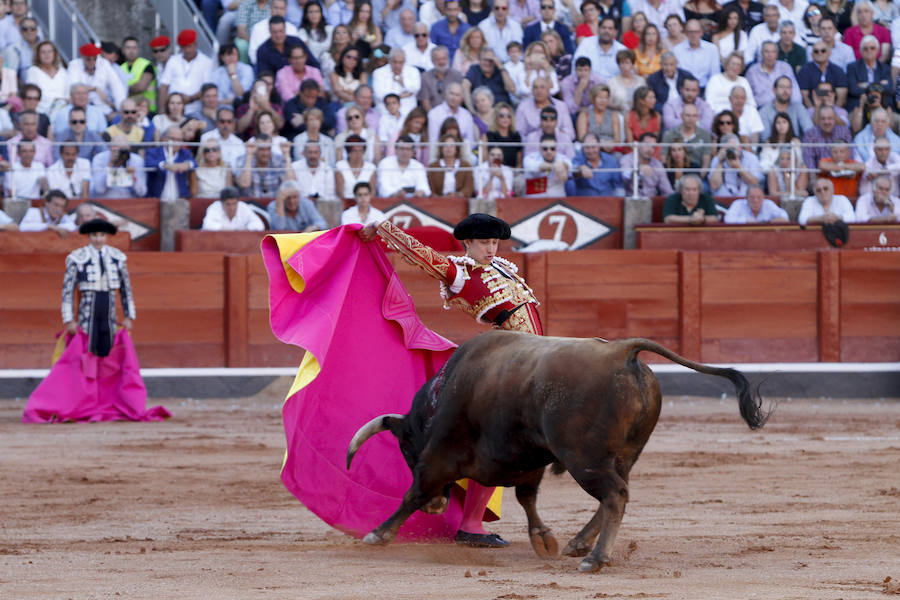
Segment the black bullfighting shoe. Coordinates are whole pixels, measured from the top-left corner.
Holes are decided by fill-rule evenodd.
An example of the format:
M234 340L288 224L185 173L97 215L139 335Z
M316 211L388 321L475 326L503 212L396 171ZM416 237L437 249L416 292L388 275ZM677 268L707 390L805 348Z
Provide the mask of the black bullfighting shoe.
M460 530L458 530L454 538L454 540L457 544L481 548L505 548L511 544L496 534L481 534L471 533Z

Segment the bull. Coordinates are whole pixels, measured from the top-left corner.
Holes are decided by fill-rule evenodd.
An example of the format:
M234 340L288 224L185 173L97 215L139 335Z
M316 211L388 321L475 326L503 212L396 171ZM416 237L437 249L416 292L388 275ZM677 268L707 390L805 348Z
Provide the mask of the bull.
M347 451L347 469L363 442L379 432L390 431L395 437L414 478L397 511L364 538L364 543L385 544L393 540L402 524L418 509L439 514L446 507L451 483L465 477L487 486L514 486L517 500L525 510L530 541L538 556L557 555L558 544L550 529L541 520L536 509L537 492L547 465L552 464L555 473L569 472L578 484L600 503L598 511L562 551L567 556L584 557L578 569L591 572L610 562L611 551L629 495L628 476L656 425L661 407L660 387L654 373L637 357L640 351L650 351L698 372L727 378L735 385L740 414L751 429L761 428L769 416L758 393L753 393L745 376L735 369L713 367L688 360L655 342L639 338L614 341L539 336L500 330L483 333L462 344L439 373L417 391L408 415L387 414L375 418L356 432Z

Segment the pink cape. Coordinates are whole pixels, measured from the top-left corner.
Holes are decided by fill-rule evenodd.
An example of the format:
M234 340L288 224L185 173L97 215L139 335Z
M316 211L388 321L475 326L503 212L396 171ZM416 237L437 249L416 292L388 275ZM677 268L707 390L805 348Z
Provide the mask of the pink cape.
M102 358L88 352L88 336L80 330L72 338L48 375L30 396L25 408L22 420L26 423L47 423L69 421L108 421L119 420L154 421L169 418L171 413L161 406L145 409L147 395L145 386L139 371L139 365L133 344L127 331L123 328L117 332L112 350L108 356Z
M385 413L407 413L417 390L448 360L456 345L425 327L416 314L414 305L379 243L361 243L355 225L334 229L314 237L302 234L267 236L261 245L270 285L270 321L274 333L281 341L307 349L294 386L283 407L287 449L282 474L283 484L308 508L329 525L360 538L379 525L397 509L413 480L410 471L399 450L397 440L387 431L371 437L358 452L349 471L346 467L346 450L355 432L371 419ZM398 540L452 538L463 515L460 504L452 494L450 506L442 516L417 512L399 529Z

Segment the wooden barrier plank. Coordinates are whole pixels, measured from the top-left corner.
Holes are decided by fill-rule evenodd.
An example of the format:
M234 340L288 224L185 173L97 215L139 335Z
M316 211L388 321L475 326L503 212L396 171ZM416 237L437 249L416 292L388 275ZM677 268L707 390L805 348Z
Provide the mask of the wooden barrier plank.
M554 284L550 282L550 297L554 300L567 300L583 298L592 298L605 300L609 299L636 298L649 299L670 296L674 299L674 293L677 288L675 283L662 283L646 282L614 285L590 283L586 282L565 284Z
M269 367L299 367L301 361L304 355L304 350L288 345L279 343L277 344L250 344L248 347L248 366Z
M875 303L896 301L900 296L900 268L894 270L862 268L845 268L842 261L841 276L841 299L843 304L860 303Z
M729 270L754 268L761 269L776 269L780 270L793 269L817 269L817 260L815 252L807 251L785 251L779 250L763 252L729 251L722 250L703 252L703 266L704 272L719 269Z
M39 344L54 339L55 334L63 329L59 301L55 308L46 309L36 308L15 308L9 309L5 308L0 311L0 323L2 323L2 341L0 341L0 365L4 364L10 357L3 350L7 345L16 344L35 343Z
M841 307L840 255L836 252L825 250L817 253L819 266L818 271L818 359L823 362L838 362L841 357L841 317L840 313Z
M258 309L252 308L248 309L248 316L247 321L248 325L247 342L250 345L281 344L272 332L269 320L269 311L267 306L265 309Z
M682 252L679 257L678 271L679 275L678 302L680 317L680 354L686 357L704 360L701 351L701 292L702 288L701 273L701 255L697 252Z
M900 304L896 300L891 303L884 302L880 303L852 304L842 303L841 310L841 329L842 335L859 337L866 336L889 336L893 335L900 336Z
M147 273L132 275L132 282L137 310L140 313L142 307L151 308L182 307L188 299L192 308L216 308L221 309L225 308L224 284L223 275L218 273L202 274L162 273Z
M221 367L225 365L225 358L224 345L220 343L209 344L205 343L179 344L163 343L140 343L136 341L135 345L138 358L142 367L147 368L180 367L184 368L193 367Z
M60 285L65 269L65 262L66 254L46 254L42 253L28 254L13 253L9 254L5 253L0 253L0 273L6 274L31 273L51 273L60 276Z
M720 363L760 362L762 356L768 362L815 362L817 354L816 339L812 337L807 339L789 338L773 338L765 339L747 338L725 339L704 339L702 343L702 351L705 362ZM772 386L775 387L778 383L773 381Z
M801 270L793 269L753 269L727 270L711 270L703 269L702 301L705 309L710 304L729 304L733 302L754 303L764 306L773 302L781 304L792 303L808 304L815 301L817 287L817 275L814 269Z
M166 252L131 252L128 259L129 270L132 275L145 272L154 273L162 272L171 273L224 273L224 261L223 254L219 252L211 253L196 253L178 254Z
M782 338L789 339L808 338L815 341L817 331L815 293L808 302L802 303L770 302L765 304L749 301L724 304L703 304L701 334L704 339L715 338L723 339L734 338L744 338L771 339Z
M12 253L16 254L35 253L59 253L66 254L89 243L88 237L77 232L68 233L64 238L54 231L33 232L5 231L0 234L0 253ZM132 247L130 235L126 232L120 232L108 238L108 244L121 250L128 252Z
M892 362L900 361L900 336L894 335L892 336L866 336L862 337L852 336L843 336L841 343L841 360L845 362Z
M7 273L0 268L0 277L9 282L14 281L14 285L7 285L0 295L0 310L33 308L38 309L55 309L59 313L62 295L63 270L57 269L57 273L17 273L13 280Z
M175 245L176 251L185 253L202 252L213 252L243 254L256 254L260 252L260 243L268 233L264 231L217 231L177 230L175 234Z
M247 365L248 351L247 347L248 339L248 311L247 298L248 290L247 263L244 256L236 255L226 255L225 260L225 325L226 363L228 367L242 367Z
M554 266L548 262L547 285L554 286L567 283L588 280L594 285L603 286L616 286L633 282L644 283L649 282L676 285L678 280L678 274L674 260L672 264L664 265L603 265L589 264ZM585 277L586 269L590 269L590 277Z
M137 305L137 318L134 322L134 331L135 345L140 341L155 343L170 343L174 345L188 345L196 343L215 343L224 344L225 340L223 312L221 308L206 309L185 307L171 308L143 308Z

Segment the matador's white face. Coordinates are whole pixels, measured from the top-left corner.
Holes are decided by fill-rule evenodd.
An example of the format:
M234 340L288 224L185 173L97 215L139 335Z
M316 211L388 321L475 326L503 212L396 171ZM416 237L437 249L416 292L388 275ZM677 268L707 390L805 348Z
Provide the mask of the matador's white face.
M106 244L108 235L106 232L93 232L89 234L90 243L95 249L99 250L103 248Z
M466 249L467 256L473 259L480 264L488 264L497 255L497 251L499 244L499 239L492 238L490 239L476 239L464 240L464 245Z

